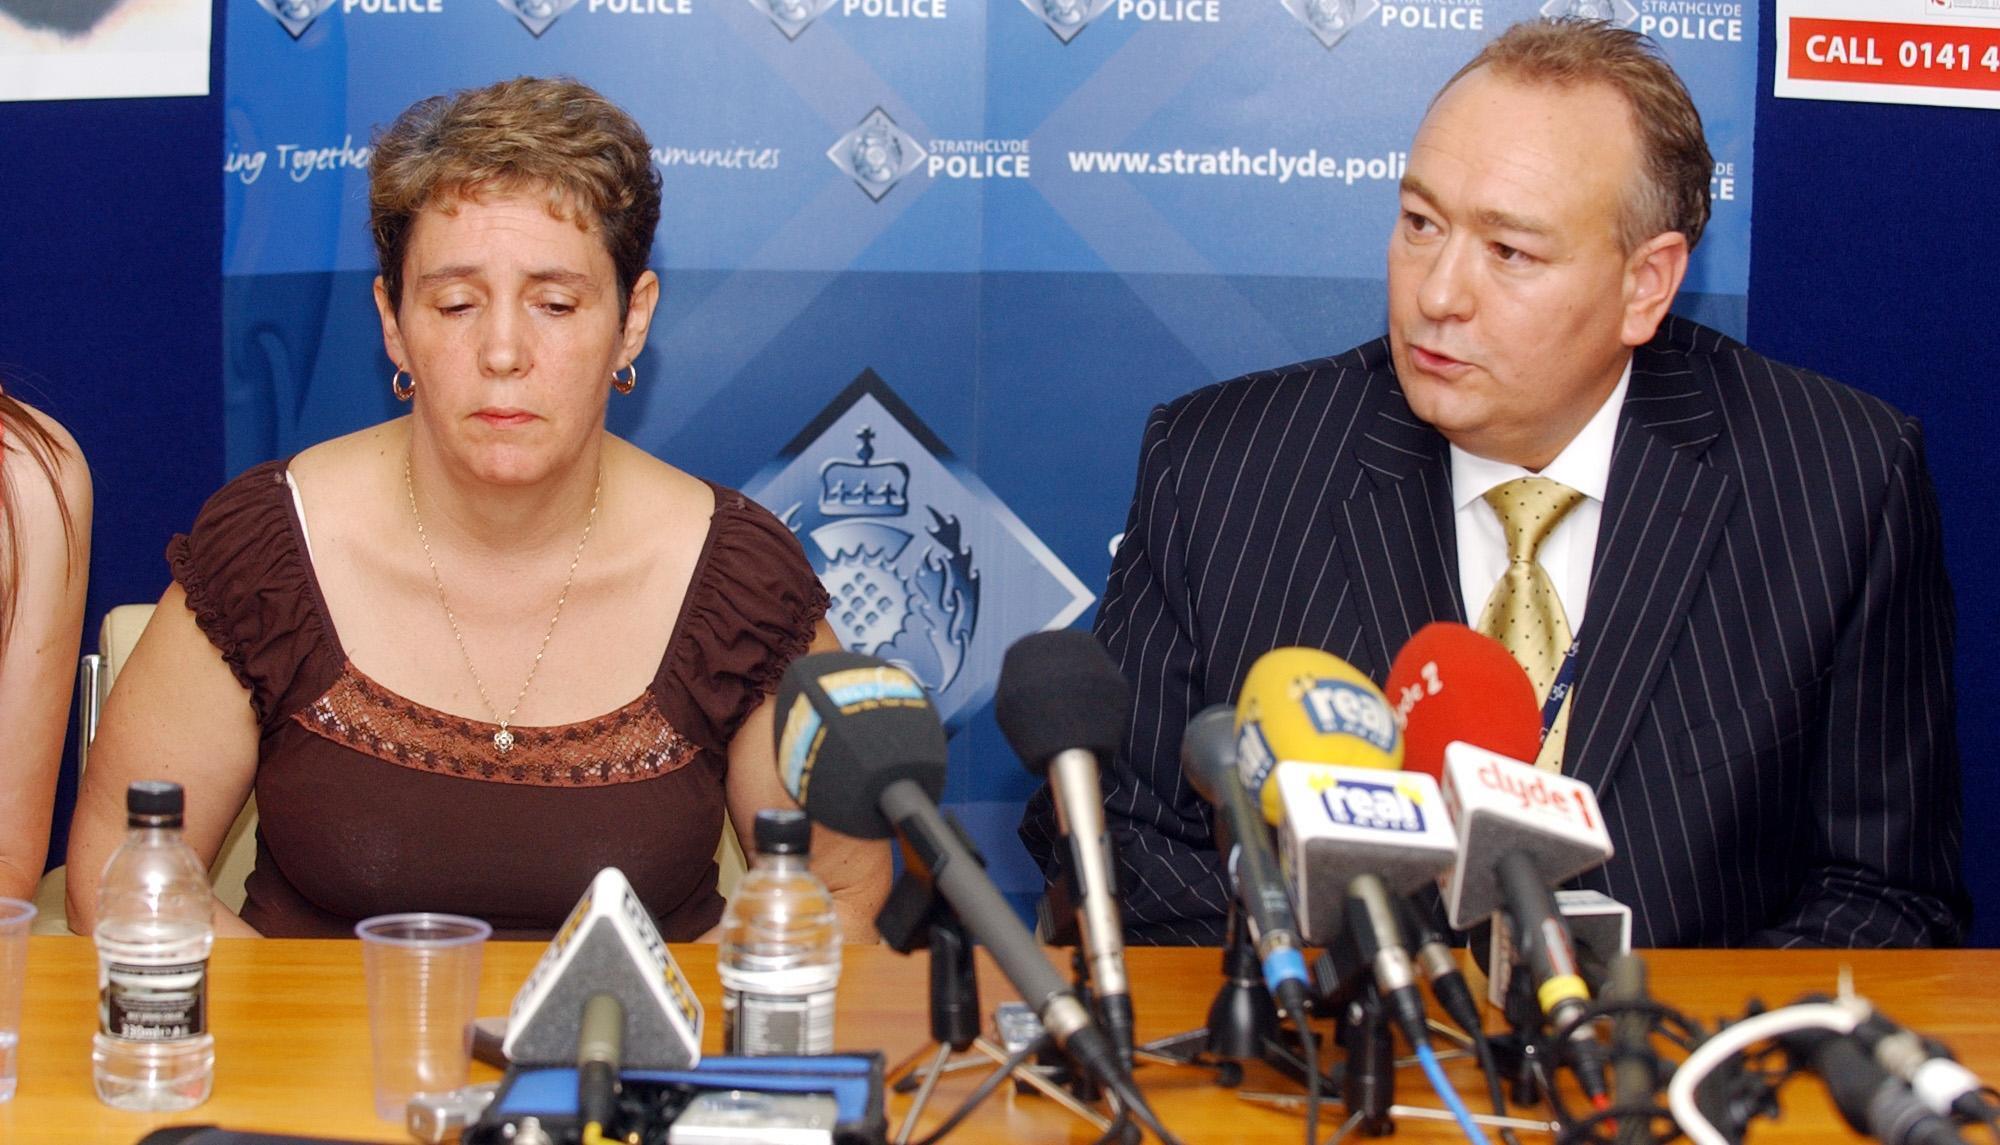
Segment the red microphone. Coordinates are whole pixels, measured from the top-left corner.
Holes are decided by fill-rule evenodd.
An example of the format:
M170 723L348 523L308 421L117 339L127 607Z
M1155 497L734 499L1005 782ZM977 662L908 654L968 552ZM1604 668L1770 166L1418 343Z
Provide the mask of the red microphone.
M1541 714L1532 685L1523 669L1500 643L1460 623L1432 622L1417 632L1397 655L1387 679L1386 696L1404 726L1404 768L1442 779L1446 746L1453 741L1467 742L1514 760L1532 761L1540 751Z

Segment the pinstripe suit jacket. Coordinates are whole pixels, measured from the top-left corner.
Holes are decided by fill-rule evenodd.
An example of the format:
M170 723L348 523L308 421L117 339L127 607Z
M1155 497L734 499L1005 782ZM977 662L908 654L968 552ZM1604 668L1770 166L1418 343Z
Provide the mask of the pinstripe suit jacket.
M1970 909L1959 875L1960 811L1951 677L1953 610L1919 426L1882 403L1820 376L1771 362L1714 331L1672 316L1635 358L1595 558L1564 770L1597 788L1617 856L1577 881L1631 905L1638 945L1918 945L1961 941ZM1210 386L1155 410L1146 427L1134 503L1095 627L1136 691L1126 750L1103 777L1127 927L1133 941L1219 943L1228 900L1207 807L1180 776L1181 730L1204 705L1233 700L1252 661L1275 646L1313 645L1343 657L1381 683L1402 643L1429 620L1461 620L1446 441L1407 408L1382 339L1337 356ZM1046 789L1032 800L1020 834L1047 874L1057 874L1055 817Z

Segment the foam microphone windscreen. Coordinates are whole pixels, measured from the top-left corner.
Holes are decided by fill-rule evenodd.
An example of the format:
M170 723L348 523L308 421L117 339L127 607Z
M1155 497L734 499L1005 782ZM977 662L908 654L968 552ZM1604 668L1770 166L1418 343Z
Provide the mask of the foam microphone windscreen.
M1397 655L1388 677L1386 695L1403 722L1404 768L1442 778L1446 745L1455 741L1467 742L1512 759L1533 761L1540 747L1541 714L1532 684L1518 662L1500 643L1464 625L1452 622L1434 622L1419 630Z
M943 793L948 755L944 730L921 685L907 671L875 658L841 650L803 656L788 668L777 691L777 764L786 789L814 821L851 838L888 838L895 829L879 808L881 794L897 780L914 780L934 801Z
M995 717L1007 741L1033 775L1046 775L1052 758L1062 752L1080 748L1094 753L1101 761L1109 758L1121 746L1131 710L1130 688L1115 663L1092 635L1076 629L1034 633L1016 642L1005 653L996 692Z
M1275 825L1283 819L1276 783L1269 782L1273 768L1281 762L1328 764L1395 770L1402 766L1403 748L1400 732L1383 694L1365 674L1333 654L1313 648L1287 647L1266 652L1251 666L1241 690L1236 711L1238 768L1246 790L1260 801L1267 821Z

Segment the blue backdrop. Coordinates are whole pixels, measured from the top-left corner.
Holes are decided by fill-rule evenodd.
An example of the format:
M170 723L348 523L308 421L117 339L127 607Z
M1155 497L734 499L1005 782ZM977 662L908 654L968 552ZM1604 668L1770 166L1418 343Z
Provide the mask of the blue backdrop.
M717 432L675 435L661 453L696 471L744 484L783 457L787 446L870 367L1095 594L1108 564L1106 525L1081 509L1084 493L1123 507L1145 406L1218 375L1345 346L1380 325L1379 283L1236 273L1202 290L1178 274L1110 274L1111 291L1080 274L990 272L948 291L949 273L905 284L903 310L880 310L846 299L849 279L768 268L693 267L666 262L672 309L721 295L792 303L800 322L858 325L898 359L830 358L802 392L791 389L807 371L788 354L687 338L672 369L698 376L731 359L742 402L683 411ZM1979 821L2000 805L2000 687L1980 639L1995 630L2000 536L1980 493L1990 480L1982 456L2000 421L1981 390L1993 363L1988 252L2000 248L2000 222L1981 210L1938 210L1938 189L1986 186L2000 145L2000 115L1960 110L1782 101L1769 97L1769 0L1743 15L1755 62L1756 253L1747 281L1694 301L1698 313L1779 357L1831 372L1925 419L1960 612L1959 701L1970 829L1966 865L1980 909L1974 940L2000 945L2000 860L1980 845ZM112 604L155 597L167 581L161 548L244 457L224 455L222 228L225 188L245 187L224 156L241 145L220 95L199 99L0 105L0 156L8 162L10 225L0 228L1 368L29 377L22 389L73 427L93 463L98 503L89 624ZM321 344L352 357L356 423L390 412L375 390L388 375L371 346L333 333L369 321L362 283L339 285L323 272L260 277L252 293L326 298L323 330L254 330L231 321L231 342L265 346L268 362L318 362ZM1032 403L994 403L979 414L951 412L952 389L1003 384L1060 401L1083 446L1055 450ZM906 361L964 360L963 341L1022 329L1009 371L916 385ZM1208 343L1161 314L1171 300L1198 313L1217 299L1266 319L1290 344L1252 334ZM231 431L261 415L275 454L316 408L296 373L272 381L263 414L235 403ZM1065 53L1107 53L1140 31L1111 8L1074 36ZM224 54L253 50L222 36L222 24L246 16L284 33L253 0L219 1L215 92L223 91ZM680 162L721 178L769 161L746 140L717 139L738 149ZM628 435L656 409L686 405L674 383L614 409L614 426ZM1281 74L1278 119L1310 122L1327 110L1294 73ZM982 716L956 738L1000 760L995 774L1012 782L1013 765ZM780 164L820 162L861 208L870 198L823 155L832 140ZM1325 68L1348 67L1373 24L1317 57ZM866 20L833 6L793 43ZM671 260L677 214L672 179L661 260ZM53 851L59 861L71 794L66 775ZM938 181L919 173L884 196L884 203ZM253 49L286 67L285 37ZM998 0L988 23L1032 13ZM755 411L781 399L791 404L768 424ZM734 470L721 451L737 444L750 459ZM1033 150L1031 184L1054 161ZM596 14L576 8L545 35ZM1242 78L1210 88L1217 100L1242 88ZM300 76L298 103L324 98ZM974 292L984 319L958 318ZM1747 209L1747 162L1733 191ZM1722 51L1720 42L1688 41L1682 50ZM867 107L832 125L851 130ZM498 0L451 0L469 10ZM719 67L710 82L736 82Z
M1041 886L1013 832L1032 782L996 733L989 704L1004 647L1028 632L1087 621L1127 507L1142 417L1151 405L1219 377L1321 354L1373 337L1383 321L1382 263L1406 147L1431 93L1493 33L1550 5L1520 0L636 0L396 0L393 14L353 0L288 12L280 0L229 5L224 253L227 458L232 471L395 414L367 283L376 270L364 218L370 133L419 96L522 73L573 73L629 109L649 132L666 205L653 260L667 287L635 398L613 404L613 428L664 459L749 492L794 527L837 602L831 621L848 646L906 664L930 687L954 736L948 802L968 824L1003 888L1025 903ZM1716 222L1697 257L1683 309L1742 334L1749 269L1755 14L1701 24L1713 38L1668 40L1703 109L1718 161ZM1661 24L1656 4L1612 13L1640 27Z

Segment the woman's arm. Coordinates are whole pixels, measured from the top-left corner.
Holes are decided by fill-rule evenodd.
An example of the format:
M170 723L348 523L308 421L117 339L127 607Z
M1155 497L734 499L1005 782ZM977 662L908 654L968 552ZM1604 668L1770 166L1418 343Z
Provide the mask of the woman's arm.
M56 483L20 445L7 445L0 456L6 475L4 512L12 519L19 553L11 627L0 647L0 896L29 898L45 864L54 796L75 685L87 576L92 515L92 487L87 467L72 438L56 422L31 413L61 448L54 455ZM60 505L68 507L71 529L65 530ZM6 560L4 535L0 533L0 561Z
M199 628L179 584L171 584L118 678L100 722L81 787L69 842L68 911L72 930L88 934L95 923L98 886L105 863L125 834L125 790L130 783L144 778L180 783L186 791L185 839L205 865L210 863L247 798L257 767L258 731L248 690L236 679L220 653ZM255 931L218 900L214 916L217 935L255 935Z
M888 842L853 839L817 826L813 830L811 866L831 890L846 943L878 942L874 920L888 894L891 877L891 854ZM768 697L746 720L730 744L726 799L730 818L747 857L755 855L754 822L758 810L796 807L778 775L774 741L774 699ZM821 621L809 650L813 652L839 650L840 646L829 626Z

